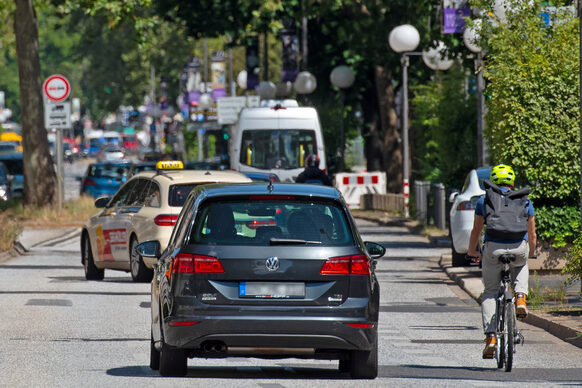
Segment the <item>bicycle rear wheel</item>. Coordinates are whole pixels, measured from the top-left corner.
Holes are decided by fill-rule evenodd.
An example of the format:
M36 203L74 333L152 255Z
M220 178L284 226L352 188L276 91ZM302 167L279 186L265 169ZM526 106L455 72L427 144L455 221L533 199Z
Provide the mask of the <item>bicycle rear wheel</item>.
M504 319L505 323L505 348L504 352L505 370L506 372L510 372L512 368L515 341L516 331L516 320L515 305L511 302L507 302L505 308L505 315Z
M505 360L505 327L505 321L503 311L503 305L500 304L498 299L496 309L497 331L496 334L497 339L495 356L497 363L497 368L503 368Z

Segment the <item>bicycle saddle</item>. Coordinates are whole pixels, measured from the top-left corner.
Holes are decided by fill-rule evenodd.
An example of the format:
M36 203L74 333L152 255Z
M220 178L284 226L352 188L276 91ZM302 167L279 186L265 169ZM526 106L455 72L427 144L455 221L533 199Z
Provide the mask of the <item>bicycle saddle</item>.
M505 264L509 264L511 262L515 261L516 257L516 255L514 254L503 254L498 257L498 259L499 261Z

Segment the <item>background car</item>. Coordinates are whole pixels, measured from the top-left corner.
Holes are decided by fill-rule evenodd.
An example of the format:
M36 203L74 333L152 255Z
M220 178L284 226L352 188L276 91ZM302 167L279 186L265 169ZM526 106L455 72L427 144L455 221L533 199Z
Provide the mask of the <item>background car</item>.
M155 171L156 169L157 162L149 161L151 162L143 162L133 163L128 174L128 177L131 177L136 174L143 171Z
M125 154L123 150L119 146L112 144L106 144L98 151L97 156L97 161L99 162L116 161L125 159Z
M374 260L382 256L386 250L378 244L361 241L351 214L339 191L330 187L289 184L268 185L255 183L247 185L205 185L193 190L179 218L167 248L161 255L161 242L150 241L140 244L137 250L145 257L160 258L154 270L151 299L152 331L149 366L164 376L181 376L187 373L187 358L257 357L262 358L280 358L291 357L338 360L340 371L349 371L354 378L375 378L378 370L378 322L380 289L374 271ZM262 227L252 227L258 219Z
M456 191L450 194L449 201L451 204L449 215L449 221L450 235L452 242L452 266L458 266L470 265L470 261L465 257L468 251L470 235L473 227L475 207L480 197L485 195L483 180L490 179L491 167L483 167L485 168L474 169L469 172L460 193Z
M4 163L0 162L0 200L5 200L3 201L9 200L12 196L12 191L11 184L13 177L9 173Z
M110 197L115 194L126 180L132 164L126 161L127 162L111 163L93 163L88 166L84 176L81 180L81 184L80 195L84 194L89 195L95 198L106 196Z
M242 173L244 174L255 182L271 182L275 183L280 181L279 177L275 173L261 172L252 172L246 171Z
M24 177L23 160L23 156L21 152L12 152L10 153L0 153L0 160L5 166L9 173L13 178L11 183L12 197L24 197Z
M17 142L11 141L0 141L0 153L10 153L19 152L18 147L19 149L19 145Z
M102 280L106 268L129 271L135 282L150 282L152 277L152 267L157 261L142 257L136 253L135 246L141 241L156 239L165 248L182 207L191 190L198 185L220 182L235 182L246 183L252 180L237 172L231 171L190 171L181 169L181 162L166 161L158 163L157 170L141 172L129 179L112 198L99 198L96 202L96 206L104 210L89 219L82 230L82 260L85 270L85 275L88 280Z

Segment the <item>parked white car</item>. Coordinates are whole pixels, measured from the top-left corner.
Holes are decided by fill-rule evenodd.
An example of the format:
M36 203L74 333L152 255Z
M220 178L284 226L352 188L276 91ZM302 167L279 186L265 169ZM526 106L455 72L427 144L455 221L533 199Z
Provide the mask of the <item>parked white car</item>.
M478 201L481 196L485 195L482 181L490 179L491 167L483 167L485 168L474 169L469 172L466 178L461 192L455 191L450 195L449 200L451 206L449 216L449 222L450 234L452 242L452 266L462 266L470 264L466 257L468 250L470 236L474 221L475 208Z

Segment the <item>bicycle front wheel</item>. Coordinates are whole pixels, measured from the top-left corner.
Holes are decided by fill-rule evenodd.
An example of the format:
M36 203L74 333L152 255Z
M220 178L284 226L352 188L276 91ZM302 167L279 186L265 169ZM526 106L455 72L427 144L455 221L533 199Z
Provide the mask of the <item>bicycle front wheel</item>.
M515 341L516 331L516 320L515 305L511 301L506 303L504 318L505 323L504 340L504 351L505 371L510 372L512 368Z

